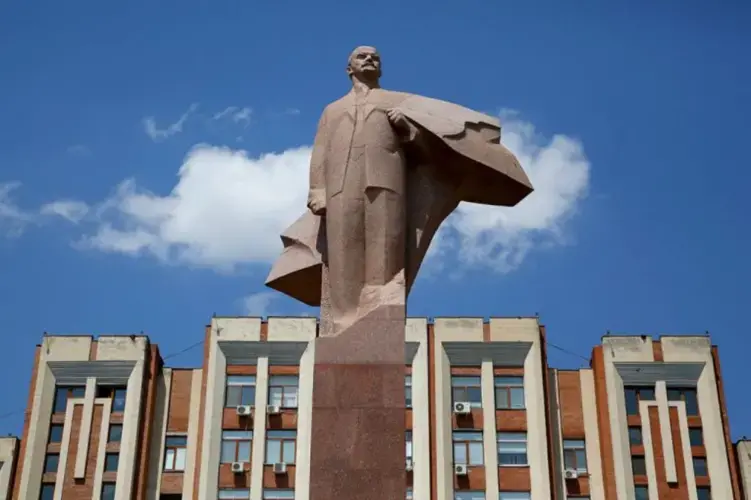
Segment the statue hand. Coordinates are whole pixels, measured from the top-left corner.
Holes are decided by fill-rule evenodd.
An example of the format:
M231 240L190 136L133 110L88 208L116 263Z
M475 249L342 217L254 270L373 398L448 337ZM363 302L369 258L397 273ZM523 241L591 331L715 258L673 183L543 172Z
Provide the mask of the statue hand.
M409 125L406 119L401 111L395 108L387 110L387 116L392 126L399 131L403 132L408 131Z
M312 196L309 200L308 207L314 215L323 216L326 212L326 202L324 196Z

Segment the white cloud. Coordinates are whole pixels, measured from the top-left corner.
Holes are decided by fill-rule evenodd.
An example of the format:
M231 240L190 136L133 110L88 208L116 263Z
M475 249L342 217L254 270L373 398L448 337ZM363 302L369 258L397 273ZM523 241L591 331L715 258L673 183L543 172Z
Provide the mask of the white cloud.
M259 292L247 296L242 299L242 306L245 314L249 316L269 316L269 306L274 299L279 298L279 295L275 292Z
M74 200L60 200L43 205L39 211L40 215L51 216L59 216L73 223L78 223L88 214L89 208L87 204L83 202Z
M20 235L28 224L35 221L34 214L26 211L20 208L11 197L11 192L20 187L20 182L6 182L0 184L0 231L4 232L6 236L14 237Z
M131 180L124 181L111 197L95 208L98 227L80 242L90 248L133 255L150 255L166 262L231 271L236 265L273 262L281 247L279 233L298 217L305 208L310 148L305 146L251 158L245 151L199 144L189 152L179 170L177 183L169 194L163 196L146 191ZM565 242L564 226L588 191L590 165L578 140L558 134L548 140L536 135L532 125L514 117L504 122L503 143L516 153L535 187L535 191L515 208L503 208L464 204L448 219L431 247L429 258L433 263L454 255L464 266L478 267L487 266L502 273L517 267L533 248Z
M165 128L161 129L157 127L155 118L151 116L144 118L143 123L144 129L146 133L153 141L158 142L162 141L178 133L182 132L185 123L191 115L195 112L198 107L198 103L194 103L185 111L177 121L169 125Z
M248 107L229 106L223 110L214 114L212 118L214 120L221 120L227 118L236 123L242 123L246 128L250 123L250 118L252 113L252 109Z

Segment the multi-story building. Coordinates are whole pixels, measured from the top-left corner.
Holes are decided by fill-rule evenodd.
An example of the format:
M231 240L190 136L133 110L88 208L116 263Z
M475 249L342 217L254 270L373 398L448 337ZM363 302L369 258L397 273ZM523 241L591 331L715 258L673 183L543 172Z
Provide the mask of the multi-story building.
M405 497L417 500L546 500L741 499L751 475L751 445L739 443L737 456L731 442L717 351L707 336L605 336L593 350L590 369L560 370L548 367L544 327L534 318L440 318L432 321L410 317L406 330L405 389ZM314 355L317 321L313 318L232 318L214 318L206 330L202 367L187 369L165 367L157 346L143 336L45 336L36 353L22 438L0 440L0 499L26 500L109 499L125 500L192 499L308 500L313 471L310 466Z

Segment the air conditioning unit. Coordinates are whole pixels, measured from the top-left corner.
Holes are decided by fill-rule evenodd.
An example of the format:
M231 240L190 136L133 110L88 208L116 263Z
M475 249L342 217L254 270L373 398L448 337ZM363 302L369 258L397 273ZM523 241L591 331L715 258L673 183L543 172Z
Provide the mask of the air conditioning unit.
M455 464L454 467L454 472L456 476L466 476L468 473L468 469L466 464Z
M285 463L277 463L273 464L273 472L276 474L285 474L287 471L287 464Z
M465 415L470 413L471 409L470 403L468 402L455 402L453 405L453 412L456 414L461 415Z
M271 415L275 415L280 413L281 409L279 405L268 405L266 410L267 414Z
M564 472L564 478L567 479L577 479L578 477L578 471L575 469L566 469Z
M407 472L411 472L413 469L413 461L411 458L407 458L406 461L406 470Z
M236 414L239 416L250 416L252 411L252 407L248 405L241 405L236 407Z
M233 462L231 465L231 471L236 474L239 474L244 472L245 466L244 462Z

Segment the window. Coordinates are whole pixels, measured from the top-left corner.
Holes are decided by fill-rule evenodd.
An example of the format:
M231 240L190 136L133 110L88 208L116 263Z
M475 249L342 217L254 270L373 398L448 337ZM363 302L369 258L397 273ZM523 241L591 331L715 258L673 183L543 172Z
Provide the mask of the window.
M523 377L495 377L495 400L497 409L525 409Z
M639 401L653 401L655 398L653 387L627 386L625 389L626 409L628 415L639 415Z
M698 487L697 490L697 499L700 500L711 500L711 491L710 487L706 486L702 487Z
M115 495L116 483L104 483L102 486L101 500L115 500Z
M691 446L703 446L703 433L701 428L689 428L689 440Z
M290 500L294 499L294 490L290 489L263 489L263 500Z
M630 445L643 445L643 440L641 427L635 426L628 428Z
M455 491L454 496L454 500L485 500L485 491Z
M454 464L464 464L472 466L480 466L484 464L483 447L483 437L482 432L453 431L453 442Z
M104 472L116 472L118 468L119 460L119 453L106 453L105 458L105 465Z
M250 462L251 453L252 431L223 431L222 436L222 441L220 463L244 462Z
M632 470L634 475L647 475L646 467L645 456L636 455L631 457L632 466Z
M186 448L187 444L187 437L183 436L167 436L165 440L165 448L164 471L185 471L187 452Z
M412 487L407 487L406 494L406 500L413 500L413 491Z
M256 380L256 376L228 376L225 399L225 407L234 407L246 405L255 406Z
M701 457L693 457L693 465L694 473L696 477L708 477L708 471L707 466L706 459Z
M97 398L108 398L112 400L112 404L111 411L115 413L121 413L125 411L126 396L127 392L125 387L113 386L97 386Z
M410 460L413 456L413 450L412 433L411 431L407 431L405 436L406 452L406 458Z
M81 386L77 386L73 387L69 386L60 386L56 388L53 409L53 413L63 413L66 411L68 398L83 398L85 393L85 387Z
M277 405L283 408L297 408L298 404L298 386L299 380L298 376L280 375L272 375L269 380L269 405Z
M55 491L55 484L42 484L40 495L40 500L53 500Z
M498 462L499 466L516 465L527 465L527 437L526 433L498 433L497 439L498 445Z
M44 473L56 473L58 469L59 459L59 454L53 453L55 454L48 454L45 456L44 469Z
M635 500L649 500L649 494L648 487L646 486L638 485L640 486L635 486Z
M690 416L695 416L699 415L698 402L695 388L668 388L667 395L669 401L684 401L687 415Z
M111 424L108 431L108 442L120 442L122 437L122 424Z
M573 496L569 495L568 497L567 495L567 500L590 500L590 496Z
M499 494L499 500L530 500L531 496L530 497L530 492L505 492L501 491Z
M470 403L470 406L476 408L481 408L482 404L481 385L481 377L477 376L453 376L451 380L452 386L452 403L459 402L466 402Z
M587 462L585 442L584 440L563 440L564 458L564 469L573 469L580 473L587 473Z
M233 500L238 499L247 500L250 496L250 489L225 489L219 489L218 494L218 499L223 500Z
M266 464L282 463L295 464L296 431L292 430L268 430L266 438Z
M412 408L412 379L411 375L405 375L405 404L407 408Z
M51 424L49 432L49 443L62 443L63 428L63 424Z

